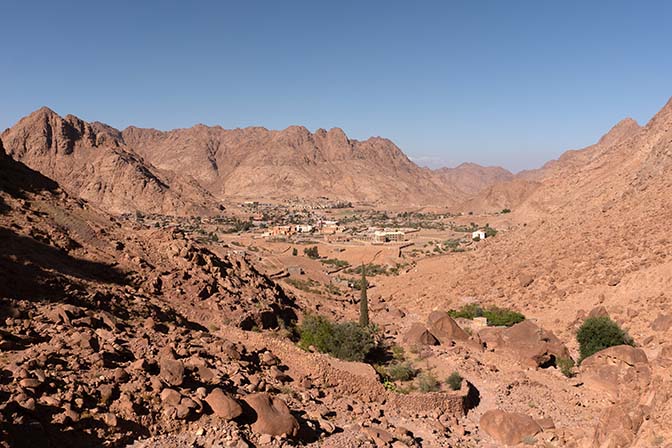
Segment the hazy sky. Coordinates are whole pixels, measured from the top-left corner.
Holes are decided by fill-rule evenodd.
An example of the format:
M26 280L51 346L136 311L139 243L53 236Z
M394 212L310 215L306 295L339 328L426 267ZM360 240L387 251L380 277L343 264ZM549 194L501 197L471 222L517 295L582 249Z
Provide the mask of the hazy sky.
M643 124L672 96L672 2L664 1L403 1L142 1L1 1L0 6L0 129L9 127L22 116L43 105L90 120L100 120L120 128L131 124L162 129L191 126L196 123L219 124L227 128L259 125L276 129L299 123L310 129L340 127L351 137L361 139L377 135L390 138L417 162L452 165L465 161L501 165L513 170L537 166L567 149L583 147L595 141L616 122L629 115Z

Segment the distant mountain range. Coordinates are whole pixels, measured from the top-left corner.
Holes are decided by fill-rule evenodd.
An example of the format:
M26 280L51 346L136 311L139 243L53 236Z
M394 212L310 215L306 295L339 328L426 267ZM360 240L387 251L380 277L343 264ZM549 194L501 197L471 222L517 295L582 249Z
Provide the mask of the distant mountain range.
M348 138L341 129L317 130L314 134L299 125L278 131L257 127L229 130L201 125L169 131L129 127L121 131L99 122L86 122L72 115L61 116L45 107L25 117L1 135L9 155L57 181L72 193L115 213L140 211L173 214L202 214L217 210L221 201L248 199L280 200L297 197L306 198L324 197L383 206L416 206L429 205L454 207L480 191L500 181L511 179L513 175L502 168L467 164L433 171L416 165L390 140L376 136L362 142Z
M99 122L86 122L72 115L61 116L45 107L35 111L1 134L8 155L56 181L69 192L114 213L139 211L179 215L218 213L223 202L255 199L272 200L326 198L370 204L381 207L411 207L426 206L445 207L459 211L496 211L525 205L530 210L549 210L577 197L586 188L604 184L607 180L592 178L597 174L612 176L635 151L623 144L639 137L637 148L648 148L655 137L649 129L655 123L660 133L660 123L670 112L670 103L643 129L632 118L621 121L594 145L580 150L571 150L540 168L513 174L503 168L464 163L454 168L431 169L418 167L390 140L376 136L363 141L349 139L341 129L309 131L304 127L294 126L278 131L257 127L229 130L201 125L169 131L129 127L121 131ZM648 172L661 171L657 159L647 161ZM603 173L605 165L614 168Z

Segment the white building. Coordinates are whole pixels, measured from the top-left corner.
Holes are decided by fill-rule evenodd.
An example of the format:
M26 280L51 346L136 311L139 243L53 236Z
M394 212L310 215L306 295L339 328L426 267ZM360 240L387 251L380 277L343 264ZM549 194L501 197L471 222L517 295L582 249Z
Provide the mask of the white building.
M482 240L486 238L486 234L485 231L481 230L477 230L477 231L472 232L472 239L476 239L477 238L480 240Z

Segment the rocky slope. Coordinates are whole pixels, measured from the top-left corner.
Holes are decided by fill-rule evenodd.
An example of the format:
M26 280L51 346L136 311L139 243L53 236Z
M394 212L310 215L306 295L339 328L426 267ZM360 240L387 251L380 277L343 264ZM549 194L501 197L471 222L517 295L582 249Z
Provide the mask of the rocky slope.
M602 183L602 179L592 178L593 174L611 175L612 171L607 166L615 170L621 169L629 155L621 149L628 140L639 133L641 128L634 120L627 118L618 123L595 144L579 150L568 150L557 159L548 162L538 169L523 171L508 179L494 183L471 197L461 204L460 209L482 212L500 211L504 208L515 209L523 207L525 211L519 215L528 217L537 216L563 204L579 201L582 196L589 193L593 186L593 182Z
M519 226L479 243L476 251L440 257L419 263L416 269L381 286L378 293L387 298L386 302L403 310L427 313L433 309L453 308L474 301L519 309L556 334L576 356L575 331L589 312L608 314L628 330L645 356L645 369L621 353L614 360L607 355L601 362L620 366L617 374L631 375L633 384L641 384L634 394L621 393L588 406L598 418L578 421L553 408L560 400L550 379L540 380L544 393L555 398L534 403L540 410L532 413L554 412L555 425L567 425L578 446L656 446L671 437L665 423L670 414L668 356L672 342L672 319L669 308L672 266L669 256L672 246L666 227L672 216L672 206L667 198L671 192L672 104L671 100L647 125L639 129L626 122L628 131L606 144L598 144L589 151L568 158L580 157L584 162L552 168L559 173L547 177L525 203L513 211ZM498 406L511 411L530 413L526 403L508 401L502 390L496 391ZM472 380L486 397L496 375L476 374L481 380ZM596 383L585 381L583 373L578 376L582 393L592 393ZM639 416L629 415L623 409L633 410ZM617 387L629 388L627 380ZM619 427L618 421L630 423Z
M349 139L341 129L319 130L313 133L298 125L276 132L259 127L229 130L201 125L167 132L131 127L121 131L97 122L89 123L71 115L62 117L45 107L27 116L2 134L8 153L14 158L58 181L69 192L114 213L139 211L169 214L204 214L217 212L221 200L260 199L317 198L321 197L386 206L454 206L494 183L509 179L512 175L504 169L470 164L433 171L418 167L390 140L378 136L362 141Z
M125 142L147 160L162 169L187 173L218 198L231 197L265 199L279 199L295 197L314 198L324 196L331 198L380 204L452 204L462 195L457 188L436 181L430 172L415 165L389 140L377 137L362 141L350 140L341 129L335 128L328 131L320 129L313 133L300 126L293 126L281 131L271 131L264 128L253 128L226 130L222 128L199 125L191 128L163 132L151 129L127 128L122 133Z
M87 123L72 115L62 117L47 108L42 108L19 121L16 125L1 134L8 155L56 181L72 194L92 202L113 213L134 212L138 210L151 213L180 214L204 213L217 209L217 204L213 197L192 180L185 176L159 170L149 164L125 145L120 132L101 123Z
M0 447L59 446L83 447L94 446L208 446L374 446L393 443L418 447L423 440L433 446L450 446L445 434L466 411L469 388L402 399L385 389L369 365L338 361L321 354L307 353L288 340L280 329L295 319L295 300L254 268L247 258L222 245L219 256L176 231L137 228L122 224L83 200L71 198L56 182L5 155L0 144L0 349ZM439 432L433 428L437 408L444 415Z
M493 185L511 180L515 176L510 172L502 167L483 166L473 163L463 163L453 168L444 167L434 170L435 175L439 177L445 184L452 185L456 188L465 193L466 196L473 196Z

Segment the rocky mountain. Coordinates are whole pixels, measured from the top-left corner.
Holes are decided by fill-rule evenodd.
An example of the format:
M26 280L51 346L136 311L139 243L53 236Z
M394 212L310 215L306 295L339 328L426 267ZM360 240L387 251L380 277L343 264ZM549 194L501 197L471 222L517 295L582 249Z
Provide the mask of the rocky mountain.
M669 437L668 422L671 411L669 371L672 348L672 315L669 308L672 240L668 236L667 224L672 218L672 203L668 199L672 191L672 100L641 129L628 121L615 128L627 130L582 152L572 153L553 166L530 197L512 213L515 225L491 239L480 242L474 251L420 263L409 276L397 278L378 289L381 295L396 294L394 305L407 310L456 308L472 301L517 309L534 318L537 325L550 329L573 351L577 350L576 331L587 316L610 316L633 337L637 348L621 346L582 363L573 386L577 394L565 397L549 376L521 375L512 383L509 375L497 382L497 374L483 374L481 380L473 382L484 395L499 394L498 407L514 413L551 416L557 426L564 425L566 438L557 446L651 446ZM486 413L481 418L481 429L503 441L505 424L501 419L497 429L487 429L491 415ZM511 388L518 390L516 403L506 401ZM585 415L574 405L577 398L590 410ZM452 278L446 282L431 282L436 278ZM533 403L535 397L546 397L540 404ZM533 405L542 410L529 412Z
M169 131L130 127L121 131L99 122L88 123L72 115L62 117L45 107L25 117L1 135L10 156L55 179L70 192L115 213L140 211L170 214L207 214L217 210L221 201L247 199L282 200L289 198L327 198L389 206L400 205L409 206L420 205L453 206L483 188L510 175L505 170L468 164L435 172L417 166L390 140L378 136L362 141L349 139L341 129L318 129L314 134L299 125L278 131L257 127L228 130L218 126L210 127L202 125Z
M556 160L551 160L538 169L522 171L516 175L517 178L525 180L539 181L545 178L560 174L567 170L578 169L587 164L591 161L601 156L604 152L635 134L641 129L638 123L631 118L627 118L620 121L595 144L579 150L569 150L565 152Z
M514 177L512 173L502 167L483 166L473 163L463 163L453 168L444 167L434 170L434 173L445 183L453 186L469 196L475 195L487 188L495 184L505 182L510 180Z
M314 198L320 197L385 204L453 204L461 194L457 188L436 181L430 171L415 166L391 140L376 137L363 141L351 140L341 129L321 130L312 133L302 126L293 126L281 131L273 131L258 127L232 130L199 125L186 129L178 129L166 132L130 127L121 132L126 144L151 163L164 170L183 172L191 176L216 197L279 199L294 197Z
M523 207L526 212L520 214L528 217L537 216L561 205L578 201L594 187L605 182L597 176L611 176L615 170L620 170L630 155L624 145L641 131L641 127L632 118L626 118L618 123L594 144L582 149L565 151L557 160L550 161L537 169L523 171L501 182L495 182L469 198L461 204L460 209L482 212L500 211L504 208L515 209Z
M101 123L88 123L72 115L62 117L47 108L42 108L22 119L11 128L2 133L1 137L10 156L45 175L58 181L66 190L107 210L115 213L134 212L138 210L152 213L177 214L206 213L217 208L217 203L210 194L186 176L160 170L149 164L124 144L123 137L119 131Z

